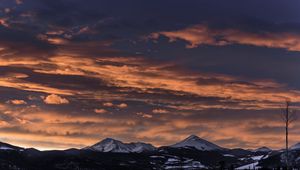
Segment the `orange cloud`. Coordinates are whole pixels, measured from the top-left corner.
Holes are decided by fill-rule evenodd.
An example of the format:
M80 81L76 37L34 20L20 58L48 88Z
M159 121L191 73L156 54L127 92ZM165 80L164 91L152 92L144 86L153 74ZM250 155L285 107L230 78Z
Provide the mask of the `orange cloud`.
M57 37L50 37L46 35L38 35L38 36L37 38L43 41L46 41L51 44L58 45L64 45L68 43L69 43L69 41L63 38ZM51 33L53 33L52 31Z
M109 102L105 102L107 103L103 103L103 106L108 107L112 107L113 105L113 103Z
M20 79L20 77L9 77L11 78L5 77L0 77L0 86L3 87L15 88L16 89L28 91L39 92L59 94L66 95L71 95L75 93L77 93L71 90L66 90L55 88L50 87L42 84L28 82L24 80Z
M119 108L127 108L129 106L125 103L122 103L116 106Z
M94 112L97 113L101 114L106 113L107 113L107 110L103 109L94 109Z
M141 112L139 112L135 114L144 118L152 118L153 116L149 114Z
M164 109L155 109L151 111L154 113L160 114L169 113L169 111Z
M300 92L296 90L289 90L282 84L269 80L253 80L248 83L240 83L240 78L221 74L201 73L197 73L181 70L172 70L168 69L171 65L167 63L153 64L139 58L129 57L94 58L67 56L54 56L44 60L37 60L29 58L21 60L0 58L0 65L20 67L25 67L31 69L35 72L44 74L61 75L75 75L95 78L105 82L108 86L114 86L120 88L132 88L142 93L155 93L152 89L158 89L167 90L178 94L183 93L205 97L213 97L222 98L233 101L244 101L244 105L234 106L238 109L260 109L281 107L281 102L288 98L295 102L300 101ZM79 95L91 98L107 97L104 99L108 100L116 98L123 99L127 97L120 94L116 95L100 93L104 96L97 96L97 93L88 90L84 91L78 91L49 87L45 85L28 82L19 77L0 78L0 86L8 87L31 91L44 92L49 94L66 95ZM189 107L191 108L196 107L204 109L210 108L228 108L235 107L221 104L213 106L196 103L190 103L185 106L180 106L180 102L173 107ZM210 80L212 77L220 83L202 83L202 80ZM51 65L46 68L45 65ZM125 107L124 103L121 107Z
M55 94L50 94L52 95L48 95L44 100L45 103L48 104L53 104L57 105L62 104L67 104L70 102L65 98L63 98Z
M7 22L7 18L0 18L0 26L9 27L9 23Z
M133 115L126 118L110 117L103 117L103 114L78 114L74 115L69 113L61 112L51 112L37 108L26 107L14 109L7 105L0 104L0 113L4 113L8 116L13 116L15 120L14 123L3 120L0 121L0 135L5 136L12 141L7 141L17 145L32 147L32 145L41 149L64 149L70 147L75 147L79 148L96 142L105 137L113 137L111 134L115 136L125 136L128 141L141 141L150 142L158 146L165 145L169 145L184 138L188 135L198 132L197 135L225 147L235 147L242 146L251 148L255 148L263 145L267 145L276 148L280 148L282 139L278 133L270 133L267 135L263 133L248 131L254 127L261 127L266 121L266 119L252 117L242 124L240 119L225 121L210 120L192 117L188 115L182 116L174 116L174 114L163 114L162 117L156 118L156 116L142 112L135 113L137 116L145 119L137 119ZM283 127L278 116L278 119L268 119L268 127ZM63 141L59 144L52 145L43 143L49 141ZM300 135L292 134L293 143L300 139ZM238 140L235 142L229 140L223 136L230 136L232 140ZM136 128L137 125L141 125L142 122L143 128ZM150 119L154 121L144 121ZM234 128L231 124L235 124Z
M206 25L195 25L181 30L173 31L169 31L154 33L148 37L152 39L157 39L161 35L168 37L172 43L177 40L183 40L189 43L186 48L194 48L201 45L212 45L221 46L233 44L238 44L258 46L264 47L275 48L282 48L286 49L290 51L300 51L300 34L284 32L278 32L274 33L270 32L256 33L246 32L241 30L235 29L216 29L210 28Z
M7 103L10 103L16 105L22 105L27 104L27 102L23 100L14 99L14 100L7 101Z
M102 118L99 114L83 115L72 115L68 113L58 112L51 112L37 108L26 107L22 108L13 108L8 105L0 104L0 117L13 117L15 121L13 123L11 118L4 120L0 119L0 135L6 136L10 140L5 142L10 142L13 144L17 144L21 146L26 146L30 147L34 146L41 149L62 149L70 147L75 147L80 148L97 141L112 134L119 135L129 131L134 124L125 120L119 120L112 118ZM46 146L45 144L48 141L61 141L51 146L49 142ZM5 113L5 116L2 114Z

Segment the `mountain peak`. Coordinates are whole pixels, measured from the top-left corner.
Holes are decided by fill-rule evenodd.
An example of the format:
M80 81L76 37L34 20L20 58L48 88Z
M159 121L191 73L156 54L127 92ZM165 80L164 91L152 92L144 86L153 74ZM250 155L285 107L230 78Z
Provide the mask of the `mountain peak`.
M92 151L107 152L125 153L129 153L133 152L137 153L147 151L152 151L156 149L155 147L150 144L142 143L143 142L129 143L124 143L118 140L116 140L112 138L107 138L89 147L83 148L85 149L94 150Z
M185 139L190 140L196 140L201 139L201 138L195 135L191 135Z
M208 150L206 151L213 150L222 150L222 148L221 147L203 139L195 135L190 135L190 136L180 142L170 146L173 147L177 148L186 147L193 147L199 150Z
M104 143L115 142L121 142L121 141L111 138L106 138L101 141L96 144Z
M254 152L268 152L272 151L270 148L266 147L261 147L259 148L254 150Z

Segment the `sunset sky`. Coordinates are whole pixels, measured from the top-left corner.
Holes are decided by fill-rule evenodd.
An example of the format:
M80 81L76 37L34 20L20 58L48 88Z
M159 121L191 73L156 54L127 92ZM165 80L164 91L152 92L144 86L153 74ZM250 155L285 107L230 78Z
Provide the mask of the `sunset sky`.
M279 0L230 0L226 1L210 0L0 0L0 141L24 147L34 147L40 149L64 149L73 147L78 148L93 144L107 137L115 138L127 142L139 141L151 143L157 146L172 144L192 134L196 135L224 147L233 148L237 147L250 148L265 146L277 149L284 147L284 125L280 117L281 110L286 99L292 100L294 109L300 108L300 0L283 1ZM291 127L290 144L300 143L300 118Z

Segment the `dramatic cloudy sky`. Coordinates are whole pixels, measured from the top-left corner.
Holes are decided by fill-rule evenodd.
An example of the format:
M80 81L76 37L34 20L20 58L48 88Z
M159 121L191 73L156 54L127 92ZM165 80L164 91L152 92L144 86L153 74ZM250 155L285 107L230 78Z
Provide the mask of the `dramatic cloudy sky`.
M126 142L133 141L149 142L157 146L173 144L191 134L195 134L224 147L235 147L254 148L265 145L275 148L283 147L284 131L280 116L281 110L286 99L292 100L294 109L300 107L300 21L299 0L251 0L247 1L237 0L220 1L214 0L0 0L0 141L26 147L35 147L41 149L62 149L72 147L80 148L94 143L106 137L112 137ZM291 126L291 145L300 141L300 119Z

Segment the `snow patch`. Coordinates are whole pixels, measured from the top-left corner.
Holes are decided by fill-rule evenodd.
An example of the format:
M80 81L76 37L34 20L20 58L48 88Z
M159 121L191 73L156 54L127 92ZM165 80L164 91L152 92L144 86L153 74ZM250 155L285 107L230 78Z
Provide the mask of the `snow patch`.
M236 157L233 155L229 154L225 154L222 156L229 157Z
M0 146L0 150L15 150L12 148L4 146Z

